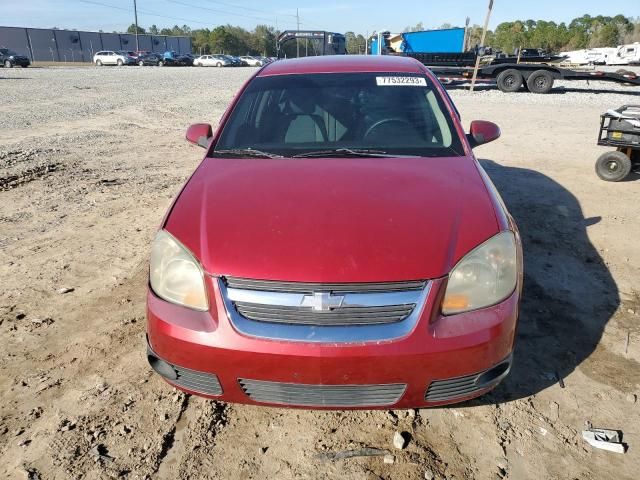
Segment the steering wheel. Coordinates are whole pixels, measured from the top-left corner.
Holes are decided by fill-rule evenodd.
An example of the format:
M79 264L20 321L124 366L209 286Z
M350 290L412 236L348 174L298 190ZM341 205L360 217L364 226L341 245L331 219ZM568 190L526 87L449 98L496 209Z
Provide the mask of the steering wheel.
M386 124L396 124L410 128L412 131L416 131L412 124L408 121L404 119L400 118L386 118L376 122L367 129L364 135L364 139L365 138L369 137L372 133L376 129Z

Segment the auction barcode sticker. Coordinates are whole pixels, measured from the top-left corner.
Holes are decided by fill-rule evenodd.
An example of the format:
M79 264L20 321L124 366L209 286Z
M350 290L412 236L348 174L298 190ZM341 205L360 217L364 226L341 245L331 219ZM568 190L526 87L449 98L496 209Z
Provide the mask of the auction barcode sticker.
M408 76L386 76L382 77L376 77L376 82L378 86L427 86L426 79L422 77Z

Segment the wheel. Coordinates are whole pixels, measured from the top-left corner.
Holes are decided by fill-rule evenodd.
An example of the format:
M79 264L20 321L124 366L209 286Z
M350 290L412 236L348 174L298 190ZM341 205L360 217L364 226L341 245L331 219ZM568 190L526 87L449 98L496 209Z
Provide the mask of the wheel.
M218 67L222 67L223 66L221 62L219 62L215 65Z
M510 93L515 92L519 90L523 83L523 77L521 73L517 70L513 69L507 69L499 74L497 78L497 85L499 89L503 92Z
M117 60L117 65L119 66L123 66L123 61L120 59Z
M144 63L141 59L138 63L139 66L144 66Z
M96 60L96 66L101 66L103 65L101 61L102 60Z
M614 182L620 181L627 177L631 171L632 163L630 158L622 152L618 151L611 151L603 154L599 157L596 163L596 173L602 180Z
M528 78L526 82L526 86L531 93L541 94L545 94L549 92L553 88L554 79L553 75L549 72L545 70L537 70L532 73Z
M195 65L199 67L203 67L203 64L199 62L195 64Z
M12 68L13 66L10 60L6 60L4 63L5 68Z
M158 64L159 68L160 67L164 66L164 62L163 61L159 61Z

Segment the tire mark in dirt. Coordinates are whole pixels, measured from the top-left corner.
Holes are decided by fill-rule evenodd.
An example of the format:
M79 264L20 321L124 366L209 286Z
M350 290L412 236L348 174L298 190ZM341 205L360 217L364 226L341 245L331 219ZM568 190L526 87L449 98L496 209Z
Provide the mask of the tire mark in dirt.
M179 451L183 445L184 431L190 417L186 413L189 406L190 395L185 395L183 399L174 426L166 433L165 433L162 440L161 449L153 474L157 474L158 478L170 478L170 472L174 469L181 452Z
M0 177L0 190L8 190L32 181L49 173L55 172L60 170L61 163L52 163L34 167L21 172L17 174L9 175L5 177Z

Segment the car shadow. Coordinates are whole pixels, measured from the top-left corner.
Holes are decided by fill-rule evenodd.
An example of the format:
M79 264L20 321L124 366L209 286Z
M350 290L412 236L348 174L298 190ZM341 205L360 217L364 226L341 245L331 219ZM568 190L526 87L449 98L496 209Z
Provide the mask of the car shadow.
M594 353L607 323L621 303L617 286L608 268L587 235L587 228L599 222L601 217L585 218L579 203L575 196L560 184L537 171L521 168L503 166L490 160L480 160L481 164L493 181L518 225L523 243L525 276L514 361L511 373L503 383L487 395L466 403L466 406L506 402L534 395L555 384L565 385L566 377ZM585 374L597 376L600 367L590 367Z

